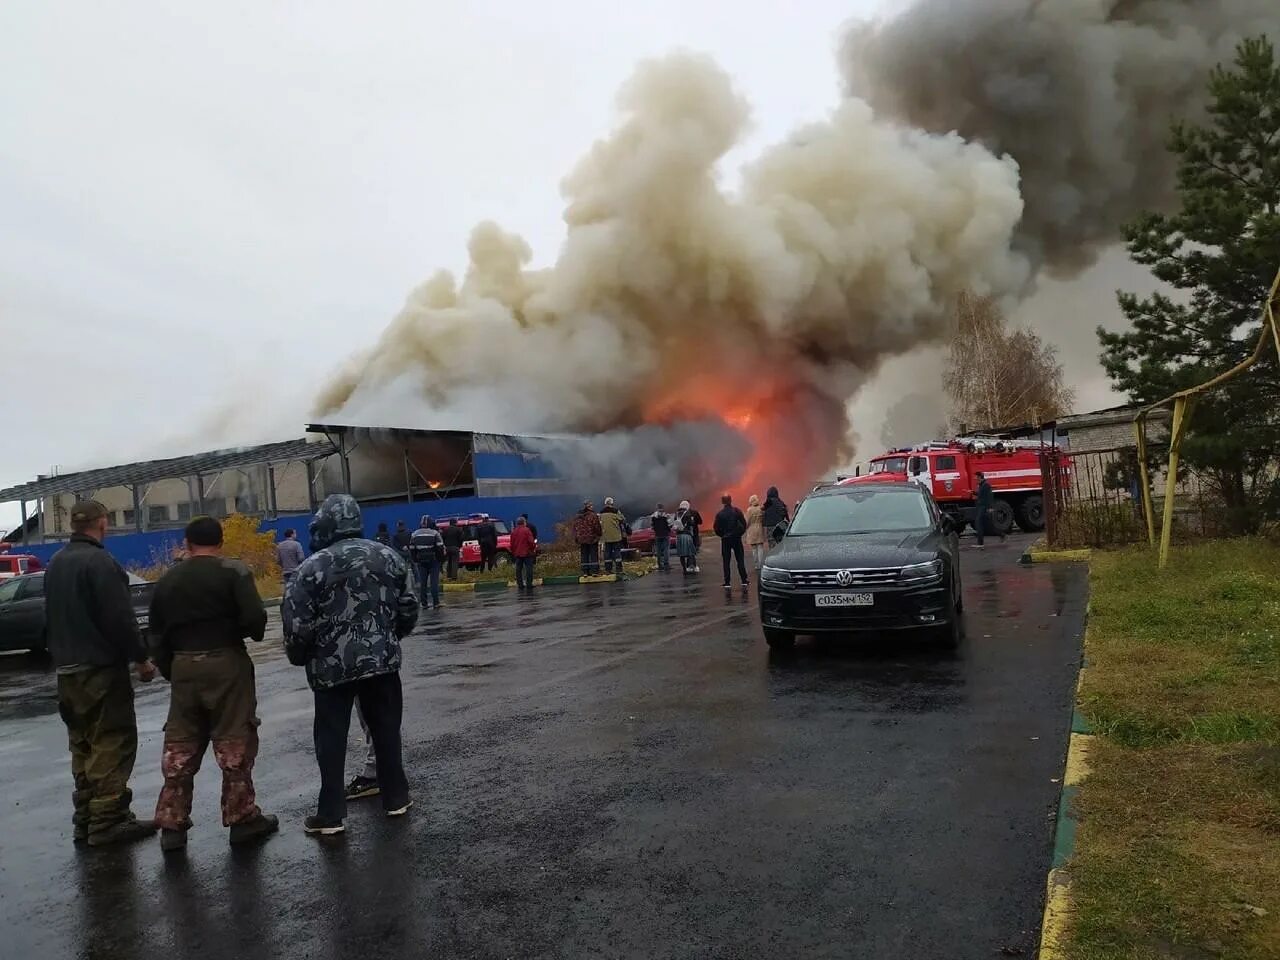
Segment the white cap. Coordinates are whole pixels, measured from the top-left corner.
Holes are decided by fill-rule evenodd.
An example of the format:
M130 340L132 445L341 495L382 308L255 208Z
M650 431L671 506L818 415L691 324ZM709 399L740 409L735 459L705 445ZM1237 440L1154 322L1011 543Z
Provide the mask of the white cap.
M604 501L604 506L613 506L615 503L614 498L610 497L606 497Z
M680 509L686 509L684 510L690 509L690 502L687 500L682 500L679 506Z

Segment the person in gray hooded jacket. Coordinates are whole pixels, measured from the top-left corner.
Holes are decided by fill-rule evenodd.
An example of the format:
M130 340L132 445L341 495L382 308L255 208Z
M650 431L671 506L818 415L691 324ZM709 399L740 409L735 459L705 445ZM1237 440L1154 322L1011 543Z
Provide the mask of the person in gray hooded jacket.
M304 667L315 698L314 738L321 785L316 815L306 818L305 829L309 834L341 834L346 810L343 776L352 705L358 700L378 757L377 774L384 810L390 817L405 814L411 803L401 757L402 690L400 681L401 639L410 633L417 621L418 604L408 586L408 568L403 558L392 548L364 538L360 508L352 496L337 493L324 499L310 525L312 555L300 566L285 595L282 608L285 649L291 663Z

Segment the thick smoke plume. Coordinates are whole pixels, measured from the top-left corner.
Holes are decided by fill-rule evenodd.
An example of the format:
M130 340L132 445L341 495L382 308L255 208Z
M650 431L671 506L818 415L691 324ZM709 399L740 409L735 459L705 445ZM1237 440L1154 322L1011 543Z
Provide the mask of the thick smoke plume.
M1243 37L1263 33L1280 36L1280 0L919 0L902 13L882 23L855 26L846 36L841 56L848 94L866 99L879 114L934 132L954 131L999 153L1011 155L1020 166L1026 212L1018 234L1020 248L1058 273L1070 273L1091 263L1101 248L1117 240L1119 226L1142 210L1168 208L1173 199L1174 167L1166 147L1171 119L1199 120L1204 109L1206 77L1213 66L1232 61L1235 46Z
M783 470L798 482L815 479L834 463L846 431L845 404L883 359L943 335L947 303L963 288L1006 293L1025 283L1026 265L1009 248L1022 208L1014 164L952 134L932 134L877 119L865 103L846 99L825 122L806 127L747 167L736 195L719 186L717 164L746 132L749 110L725 74L706 58L683 54L641 64L619 94L620 126L593 147L563 183L567 236L551 268L531 271L529 245L491 223L480 224L470 237L468 269L461 281L442 271L415 292L370 353L358 359L322 393L319 412L329 418L529 432L604 431L717 417L749 434L758 449L736 491L756 490Z
M527 243L489 222L474 228L462 280L442 271L416 290L371 351L357 359L323 391L318 412L330 420L509 432L603 434L598 447L624 463L667 463L674 449L698 446L678 425L716 420L752 441L744 467L732 450L720 457L735 494L811 482L848 455L846 405L885 361L948 338L947 309L959 292L1020 296L1041 267L1070 276L1117 238L1120 224L1141 209L1167 207L1172 197L1172 168L1165 147L1170 120L1203 112L1205 76L1245 34L1280 31L1280 0L919 0L894 19L851 29L840 53L849 96L829 116L760 155L732 194L718 183L718 166L748 128L748 109L725 74L705 58L681 54L641 64L617 97L621 123L564 179L566 238L552 266L534 271ZM718 474L701 490L672 489L706 473L689 460L653 490L655 496L717 493Z

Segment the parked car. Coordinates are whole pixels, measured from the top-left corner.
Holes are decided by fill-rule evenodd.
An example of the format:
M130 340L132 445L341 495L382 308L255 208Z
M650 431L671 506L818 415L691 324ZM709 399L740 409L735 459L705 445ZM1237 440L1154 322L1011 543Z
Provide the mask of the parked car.
M0 581L0 651L24 650L43 651L47 648L45 633L44 571ZM145 640L148 632L150 603L156 584L129 573L129 588L135 616Z
M923 628L935 631L947 645L958 645L962 631L962 600L958 535L954 521L941 512L928 490L914 483L833 486L812 492L805 498L777 547L769 555L759 574L760 613L766 639L772 648L789 648L798 634L867 631L896 631Z
M26 554L0 553L0 581L43 570L43 565L37 556Z
M637 518L631 522L631 533L627 538L627 547L642 555L653 555L655 548L655 537L652 526L652 518L649 514ZM673 529L669 536L672 551L675 551L676 535Z

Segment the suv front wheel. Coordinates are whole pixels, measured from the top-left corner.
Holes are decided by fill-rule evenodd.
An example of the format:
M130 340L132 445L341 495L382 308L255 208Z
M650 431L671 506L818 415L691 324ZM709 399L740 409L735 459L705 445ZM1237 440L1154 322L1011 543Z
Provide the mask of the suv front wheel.
M788 631L765 627L764 634L766 641L771 650L778 651L788 651L794 648L795 642L795 635Z

